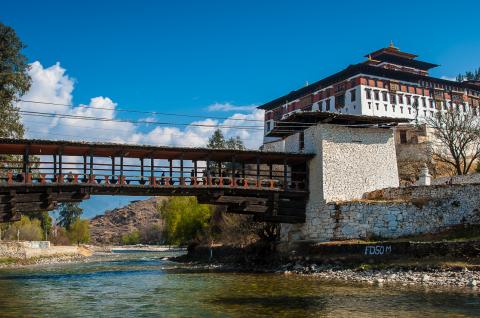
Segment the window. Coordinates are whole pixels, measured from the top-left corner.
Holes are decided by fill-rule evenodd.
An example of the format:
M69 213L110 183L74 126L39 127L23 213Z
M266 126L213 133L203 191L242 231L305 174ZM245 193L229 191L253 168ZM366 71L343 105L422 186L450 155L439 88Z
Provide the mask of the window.
M407 132L405 130L401 130L399 133L400 137L400 143L403 144L407 144Z
M376 110L379 110L379 103L376 103Z
M434 112L432 111L430 111L430 116L433 117L434 116Z
M392 104L396 104L397 102L396 94L392 93L391 95L390 93L390 101Z
M304 131L301 131L299 134L299 150L302 151L304 150L304 144L305 146L304 137Z
M404 107L400 106L400 111L403 115L403 108Z
M354 89L350 91L351 102L355 102L356 100L356 90Z
M414 102L413 106L416 107L420 106L419 105L419 97L418 96L414 96Z
M392 105L392 111L395 112L395 107L396 106Z
M411 109L412 108L408 107L408 113L411 114Z
M424 117L428 116L427 115L427 111L426 110L422 111L424 112Z
M384 105L385 111L388 111L388 107L385 103Z
M464 113L465 112L467 111L466 106L466 105L464 102L462 105Z
M268 133L271 129L271 123L269 120L266 124L266 129Z
M325 109L326 111L330 111L330 99L327 99L325 102L326 106Z
M411 105L411 96L406 96L407 105Z
M367 99L371 99L371 90L370 89L366 89L366 97Z
M404 103L403 96L404 95L398 95L399 99L399 103L402 104Z
M379 100L380 99L379 95L379 91L377 90L375 90L374 93L374 98L375 100Z
M335 109L340 109L344 107L345 105L345 94L341 94L336 96L335 97Z
M434 103L433 99L430 99L430 108L434 108Z
M424 97L422 97L422 103L423 107L427 107L426 100L426 98Z
M370 102L368 102L368 108L371 109L372 103Z
M382 94L383 101L388 101L387 92L383 91Z

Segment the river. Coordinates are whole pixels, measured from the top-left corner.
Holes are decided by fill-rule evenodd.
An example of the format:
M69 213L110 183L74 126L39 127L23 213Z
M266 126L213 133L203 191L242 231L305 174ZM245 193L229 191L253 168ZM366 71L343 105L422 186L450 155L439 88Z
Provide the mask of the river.
M383 287L354 284L326 282L313 277L277 274L251 274L200 272L186 266L165 260L166 253L125 253L108 256L96 256L92 262L0 270L0 317L292 317L480 317L480 298L478 294L466 291L438 291L419 288Z

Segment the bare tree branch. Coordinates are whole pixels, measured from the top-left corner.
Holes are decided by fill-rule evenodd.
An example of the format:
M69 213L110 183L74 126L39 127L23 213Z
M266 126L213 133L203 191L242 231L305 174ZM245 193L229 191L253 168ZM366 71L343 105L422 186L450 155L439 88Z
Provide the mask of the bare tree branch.
M449 108L447 111L438 111L434 116L426 118L426 122L429 127L433 129L434 140L431 144L431 150L434 158L439 161L452 166L455 168L456 174L460 175L467 174L473 165L480 157L480 119L473 111L463 112L458 109Z

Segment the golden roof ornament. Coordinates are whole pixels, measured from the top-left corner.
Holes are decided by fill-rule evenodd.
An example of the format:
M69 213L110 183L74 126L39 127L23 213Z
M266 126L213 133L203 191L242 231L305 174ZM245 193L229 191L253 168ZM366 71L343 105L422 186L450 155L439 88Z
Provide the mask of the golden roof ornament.
M394 45L393 40L391 40L389 45L389 49L390 48L398 50L400 49Z

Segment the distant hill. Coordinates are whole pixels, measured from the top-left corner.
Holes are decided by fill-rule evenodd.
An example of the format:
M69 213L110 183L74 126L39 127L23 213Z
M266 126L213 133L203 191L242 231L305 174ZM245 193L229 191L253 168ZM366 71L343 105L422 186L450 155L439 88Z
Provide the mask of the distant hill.
M127 234L136 229L140 229L148 225L156 223L164 224L157 209L157 205L168 199L165 197L157 197L140 201L133 201L129 204L121 208L117 208L110 211L106 211L104 215L98 215L90 220L91 242L95 244L115 244L120 242L122 235Z

